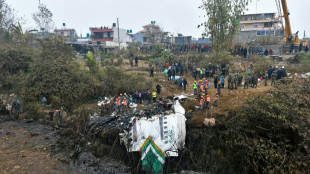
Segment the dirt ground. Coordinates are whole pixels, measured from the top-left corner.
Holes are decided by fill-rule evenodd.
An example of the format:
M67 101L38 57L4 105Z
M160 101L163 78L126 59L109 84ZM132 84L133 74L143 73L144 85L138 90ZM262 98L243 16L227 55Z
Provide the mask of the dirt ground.
M243 86L238 88L237 90L227 90L227 79L226 77L225 87L222 91L218 107L211 106L211 109L202 112L198 111L198 113L194 114L192 119L187 122L199 127L203 125L205 118L214 118L218 115L228 116L228 111L240 107L247 100L256 96L260 96L268 94L266 92L273 88L270 84L272 82L268 81L268 86L264 86L263 82L259 83L257 88L252 88L244 89ZM188 82L187 89L186 91L178 89L178 83L173 82L168 80L167 75L162 72L158 72L158 71L154 73L154 78L150 78L150 71L146 71L149 66L148 62L140 60L138 67L130 67L129 60L125 59L124 64L121 68L128 71L132 73L145 74L146 79L153 79L153 90L156 90L155 86L159 83L162 87L162 93L158 96L162 98L173 96L176 96L184 94L187 95L193 95L193 87L192 87L195 80L190 72L186 74L181 78L186 78ZM212 83L209 93L211 100L215 97L216 89L214 89L213 79L210 79L209 83ZM193 96L195 105L199 107L199 98L194 96ZM238 66L240 64L237 62Z
M1 142L0 147L0 173L6 174L7 173L70 173L80 173L74 170L70 166L63 163L57 158L51 156L49 151L53 145L55 145L57 136L53 130L53 129L47 126L36 123L27 123L24 121L14 121L16 122L9 121L11 122L0 123L0 138Z
M83 174L116 173L130 173L129 168L120 162L107 158L98 159L89 152L84 150L85 151L80 152L77 158L72 158L72 155L75 150L68 151L58 145L60 137L58 131L55 131L52 127L35 122L30 122L23 120L18 121L9 121L0 124L0 174L23 174L27 173L32 174L68 174L66 173ZM69 139L72 137L67 137L65 138Z

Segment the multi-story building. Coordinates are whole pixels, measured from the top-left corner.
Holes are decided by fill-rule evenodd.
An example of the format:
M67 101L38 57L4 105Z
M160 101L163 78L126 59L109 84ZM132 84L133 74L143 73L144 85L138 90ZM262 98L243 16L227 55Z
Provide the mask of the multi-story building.
M75 29L68 29L65 28L61 29L55 29L55 32L57 36L62 36L68 38L75 38L77 37L77 33L76 33Z
M166 40L168 33L163 31L162 30L158 25L155 25L155 23L151 23L153 24L150 24L143 26L143 30L138 32L138 33L132 35L133 37L133 41L135 42L139 42L143 45L145 45L157 43L164 43Z
M132 41L131 35L127 34L126 30L124 29L118 28L114 22L113 25L110 29L109 27L90 28L91 34L92 42L101 43L108 41L114 42L129 43L127 42L131 43ZM119 34L118 33L119 30ZM119 35L119 39L118 38Z
M167 37L167 44L180 45L190 45L192 42L192 36L184 36L180 35L178 36L171 36Z
M284 34L284 32L281 28L280 25L280 21L278 17L277 18L276 13L259 13L255 14L246 14L241 16L240 21L240 34L235 38L241 42L246 42L248 43L255 40L258 37L263 36L274 35L279 36Z

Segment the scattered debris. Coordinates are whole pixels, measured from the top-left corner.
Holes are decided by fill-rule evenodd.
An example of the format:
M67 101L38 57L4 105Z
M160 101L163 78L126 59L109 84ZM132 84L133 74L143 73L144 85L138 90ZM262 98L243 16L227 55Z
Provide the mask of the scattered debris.
M204 125L209 126L215 126L215 118L206 118L204 121Z

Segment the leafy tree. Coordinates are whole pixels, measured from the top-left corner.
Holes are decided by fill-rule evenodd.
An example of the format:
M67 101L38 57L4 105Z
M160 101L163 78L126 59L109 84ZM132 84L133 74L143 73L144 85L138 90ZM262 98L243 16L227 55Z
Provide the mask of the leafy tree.
M87 52L89 53L85 56L87 57L86 64L89 68L89 69L93 75L94 74L97 72L98 72L98 66L96 62L96 58L95 60L93 53L90 51Z
M37 25L41 30L42 28L44 32L50 32L54 27L54 23L52 19L53 15L53 14L44 4L40 3L38 7L38 11L39 10L37 13L33 13L32 15L33 19Z
M235 1L229 0L203 0L203 5L199 7L206 11L206 15L208 20L197 27L203 26L205 27L205 31L202 36L211 36L212 44L212 52L217 58L221 52L228 51L232 45L234 37L238 31L239 27L239 20L242 13L246 8L248 4L249 0L233 0Z
M73 55L73 51L71 47L63 44L61 40L55 40L49 41L41 41L42 51L40 56L34 60L34 62L31 66L25 83L24 94L24 100L26 103L30 103L38 101L44 96L51 102L52 106L58 108L62 106L70 110L97 97L100 85L96 79L89 73L80 69L77 63L72 60Z
M5 46L0 48L0 80L2 85L1 90L11 92L18 93L22 87L22 84L21 84L24 80L24 74L28 72L33 59L32 56L25 54L25 51L20 48L13 47L9 45L5 45Z

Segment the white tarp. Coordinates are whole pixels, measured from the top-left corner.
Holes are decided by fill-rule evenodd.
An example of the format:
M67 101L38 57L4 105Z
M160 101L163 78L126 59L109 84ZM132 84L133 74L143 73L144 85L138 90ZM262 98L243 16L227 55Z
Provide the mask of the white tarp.
M161 116L162 115L157 115L152 117L148 119L144 117L143 118L133 117L131 121L132 121L132 126L129 132L129 136L128 138L132 140L129 144L128 149L129 152L135 152L140 150L140 148L148 137L151 136L157 146L167 154L167 156L178 156L178 149L182 149L185 145L186 127L185 123L186 121L184 108L180 105L179 101L175 101L174 107L175 113L170 114Z

